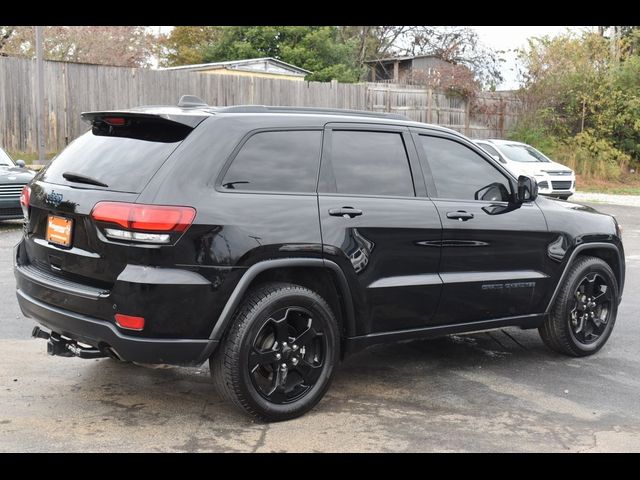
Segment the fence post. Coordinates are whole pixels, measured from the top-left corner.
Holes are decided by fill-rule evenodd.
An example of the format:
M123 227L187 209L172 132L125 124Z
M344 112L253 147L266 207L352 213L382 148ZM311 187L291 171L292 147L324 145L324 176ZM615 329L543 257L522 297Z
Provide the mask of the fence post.
M432 123L432 115L433 95L433 91L430 87L427 91L428 96L427 99L428 110L427 111L427 123Z
M390 113L391 111L391 88L389 85L385 91L386 95L385 104L385 108L386 112Z
M464 125L465 133L466 136L469 136L470 132L470 100L468 97L465 101L465 121Z

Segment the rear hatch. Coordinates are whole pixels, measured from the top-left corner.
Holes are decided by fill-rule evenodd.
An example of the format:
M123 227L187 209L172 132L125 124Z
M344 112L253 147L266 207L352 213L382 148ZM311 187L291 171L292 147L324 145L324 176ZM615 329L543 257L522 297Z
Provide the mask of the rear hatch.
M110 290L119 275L128 263L149 264L163 257L157 253L161 246L150 244L137 244L134 249L127 240L107 239L104 228L90 214L98 202L125 202L134 203L150 180L194 129L206 116L191 115L171 116L124 111L120 112L94 112L83 114L83 119L92 125L92 129L74 141L34 178L31 189L22 264L52 278L103 290Z

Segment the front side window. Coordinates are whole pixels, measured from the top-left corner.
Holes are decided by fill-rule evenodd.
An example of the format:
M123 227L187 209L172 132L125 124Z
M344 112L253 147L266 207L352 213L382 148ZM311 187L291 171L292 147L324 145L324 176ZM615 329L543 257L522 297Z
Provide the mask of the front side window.
M509 181L500 171L471 149L455 141L443 138L420 135L421 142L437 191L438 198L470 200L501 201L508 201L511 195Z
M229 190L277 192L288 192L311 193L316 191L317 171L319 162L322 137L322 131L290 130L292 131L269 131L256 133L246 141L232 162L222 181L222 187Z
M502 163L506 163L503 159L502 157L496 149L490 145L483 143L479 143L480 147L490 154L491 155L499 159Z
M331 160L336 191L340 193L382 196L411 196L415 195L409 162L402 135L396 132L388 132L333 130L332 135Z

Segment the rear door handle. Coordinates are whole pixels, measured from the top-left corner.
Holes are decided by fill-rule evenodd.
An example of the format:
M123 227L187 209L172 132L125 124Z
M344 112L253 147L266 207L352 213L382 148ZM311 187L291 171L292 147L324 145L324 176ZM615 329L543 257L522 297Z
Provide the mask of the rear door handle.
M333 208L328 211L331 216L340 216L346 218L353 218L359 216L363 214L362 210L351 207L346 206L339 208Z
M446 214L447 218L462 221L466 221L471 219L474 218L474 214L464 211L457 211L453 212L449 212Z

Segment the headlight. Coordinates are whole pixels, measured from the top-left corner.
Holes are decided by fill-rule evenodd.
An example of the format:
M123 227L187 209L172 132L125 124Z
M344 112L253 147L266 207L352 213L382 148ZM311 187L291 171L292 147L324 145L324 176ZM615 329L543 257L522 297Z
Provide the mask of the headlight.
M620 237L621 239L622 235L623 229L615 217L613 217L615 225L616 225L616 232L619 238Z

